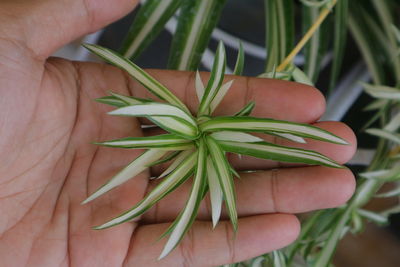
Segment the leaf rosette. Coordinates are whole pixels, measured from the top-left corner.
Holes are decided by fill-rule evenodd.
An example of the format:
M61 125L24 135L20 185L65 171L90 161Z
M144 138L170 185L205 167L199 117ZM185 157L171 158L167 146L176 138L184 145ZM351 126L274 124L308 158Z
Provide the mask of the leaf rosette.
M143 153L88 197L83 203L88 203L137 175L149 167L170 161L169 167L156 179L161 179L160 183L139 202L129 210L94 229L104 229L132 220L149 210L154 204L173 191L192 176L193 184L185 206L176 219L162 236L170 236L159 258L164 257L174 249L194 222L199 206L205 195L209 190L212 212L212 221L214 228L219 221L223 203L226 208L235 232L237 228L238 215L236 209L236 198L234 184L234 176L239 176L226 158L226 152L266 159L326 166L336 168L344 168L339 163L315 151L277 145L265 141L252 133L257 132L271 135L301 143L306 143L304 137L337 144L348 144L345 140L329 132L310 125L264 118L258 118L249 116L255 105L252 101L232 116L212 117L213 113L231 87L233 80L223 83L226 62L224 45L219 43L210 77L206 86L204 86L197 71L195 85L197 95L200 103L195 117L183 103L163 85L129 60L110 50L99 46L86 44L86 48L106 61L124 70L162 101L163 103L147 99L142 99L113 93L96 101L116 107L109 115L141 117L146 118L169 133L147 137L131 137L95 143L99 145L119 148L146 149ZM235 74L240 74L243 64L243 51L239 51Z

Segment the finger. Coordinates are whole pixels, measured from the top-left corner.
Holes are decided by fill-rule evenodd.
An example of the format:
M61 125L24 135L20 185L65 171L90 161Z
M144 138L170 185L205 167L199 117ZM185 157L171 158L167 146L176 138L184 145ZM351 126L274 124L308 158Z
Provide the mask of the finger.
M242 173L240 179L235 179L235 187L237 195L237 209L239 217L268 213L273 213L277 212L286 213L300 213L320 209L336 207L343 204L352 196L355 186L355 181L354 176L350 170L344 169L336 169L318 166L310 167L278 169L253 173ZM192 183L185 183L174 192L161 200L150 210L142 216L145 223L166 222L171 220L176 217L184 206L189 194ZM211 209L208 194L202 203L198 215L198 219L207 220L211 219ZM227 213L223 211L223 218L227 218Z
M125 263L129 266L215 266L242 261L285 246L294 241L298 235L300 226L296 217L291 215L279 214L274 215L262 215L240 219L238 230L235 237L232 231L229 221L222 221L213 231L211 223L196 221L177 248L166 257L158 262L157 259L161 252L166 241L165 239L159 242L155 242L166 229L169 224L163 224L147 225L139 227L132 240Z
M93 32L116 20L129 12L137 4L138 0L118 0L114 1L104 0L43 0L39 1L26 1L22 4L17 2L9 1L0 4L0 9L13 29L18 30L19 36L13 36L20 41L25 42L27 47L36 54L35 56L41 59L45 59L61 46L85 34ZM19 29L14 28L18 24Z
M256 105L252 115L259 117L267 117L292 121L308 123L318 120L325 110L325 100L321 93L315 88L302 84L278 80L233 76L227 75L224 81L235 80L231 88L217 109L214 115L231 115L237 112L250 101L255 101ZM166 71L154 70L146 70L153 76L163 84L187 104L194 114L198 105L198 102L194 86L194 72L188 72ZM146 97L155 98L144 87L131 79L130 90L133 95L139 97ZM202 73L203 80L206 81L209 75L208 73Z
M317 140L307 139L307 144L301 144L289 141L285 139L279 138L264 134L254 134L264 139L265 141L280 145L305 149L316 151L323 154L336 161L343 164L350 160L354 155L357 145L357 141L354 133L346 124L339 122L318 122L313 124L315 126L327 130L349 142L349 145L341 145L323 142ZM240 170L264 170L277 167L298 166L304 166L304 164L298 164L261 159L248 156L239 156L235 154L227 154L230 162L235 169ZM173 161L152 167L151 172L153 176L159 175ZM147 129L144 134L148 136L153 135L157 135L163 133L163 130L156 128Z

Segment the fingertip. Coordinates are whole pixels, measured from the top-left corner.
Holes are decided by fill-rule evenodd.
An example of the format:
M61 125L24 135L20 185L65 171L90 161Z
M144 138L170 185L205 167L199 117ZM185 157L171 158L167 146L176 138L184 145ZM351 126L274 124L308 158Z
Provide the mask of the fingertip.
M354 175L351 170L347 169L338 169L332 174L333 182L331 186L331 198L330 205L326 208L331 208L340 206L346 203L353 195L355 191L356 185L356 181Z
M247 220L247 226L242 225L239 229L241 232L239 236L242 239L236 241L237 247L241 252L238 256L240 261L265 253L282 248L292 243L298 238L300 231L300 223L295 215L287 214L271 214L267 215L261 215L249 217L241 220Z
M320 90L312 86L300 83L294 82L289 82L294 90L296 91L293 96L294 99L303 99L298 108L303 110L301 115L309 120L305 121L309 123L314 122L320 119L326 110L326 101L325 97Z
M276 223L279 224L281 228L280 230L281 232L280 237L281 235L281 243L279 248L282 248L294 242L298 237L300 233L301 229L301 225L299 220L295 215L289 214L279 214L278 220L280 220Z
M351 160L355 153L357 148L357 142L356 135L350 127L344 123L340 122L334 122L332 121L328 122L319 122L313 125L328 131L340 137L349 143L346 145L325 143L322 146L320 141L309 140L309 144L311 144L321 153L333 159L339 163L343 164Z
M254 78L249 80L249 86L250 90L249 95L250 100L258 101L257 102L254 112L255 116L267 116L282 120L286 120L303 123L309 123L317 121L322 116L325 111L326 103L323 94L315 88L307 85L293 82L271 79L258 79ZM263 102L269 104L263 106Z
M314 202L313 206L313 210L317 209L321 209L332 208L340 206L344 204L351 198L355 191L356 185L355 179L354 175L351 170L347 169L337 169L318 166L319 167L313 167L315 175L312 179L309 180L310 183L309 187L312 187L311 183L315 184L315 188L311 189L310 196L313 195L309 199L310 203Z

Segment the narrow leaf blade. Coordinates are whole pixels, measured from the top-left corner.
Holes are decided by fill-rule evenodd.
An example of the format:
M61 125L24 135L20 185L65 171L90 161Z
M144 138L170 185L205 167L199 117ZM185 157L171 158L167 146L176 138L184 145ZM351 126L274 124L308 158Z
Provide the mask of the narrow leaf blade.
M163 151L155 149L150 149L142 154L128 165L116 175L98 189L91 195L87 199L82 202L83 205L89 202L102 195L110 190L123 183L134 177L138 174L143 171L147 168L147 164L162 157L168 151Z
M194 153L187 158L167 177L159 184L141 201L132 208L124 213L105 223L99 226L94 227L96 230L108 228L124 222L129 221L142 214L149 209L158 201L178 187L182 183L192 174L194 165L196 161L197 153Z
M208 182L210 193L210 198L212 213L212 217L213 227L215 228L220 218L222 208L223 198L223 193L221 189L219 181L217 172L214 166L210 157L209 157L207 161L207 174Z
M217 173L220 185L223 192L226 208L227 206L228 213L234 229L236 232L237 226L237 222L238 218L236 208L236 195L233 181L230 169L229 164L226 160L225 154L224 153L214 139L210 137L206 138L208 148L210 152L212 162Z
M227 141L219 141L220 146L224 149L224 151L235 153L266 159L275 160L283 162L302 163L310 164L315 165L315 164L320 165L336 168L344 168L343 166L329 158L317 152L307 150L288 147L281 146L265 142L253 143L246 143Z
M168 65L168 68L180 70L194 70L198 68L202 55L207 46L211 36L212 31L215 27L218 21L220 15L225 4L226 0L184 0L183 2L178 21L178 25L172 43Z
M307 124L303 124L270 119L250 117L216 117L200 124L201 131L208 132L222 131L226 130L231 131L258 132L271 133L269 132L278 133L285 133L308 138L339 144L348 144L348 142L341 138L327 131Z
M241 76L243 72L244 65L245 55L243 47L242 42L240 42L239 45L238 53L236 62L235 67L233 73L233 75Z
M191 141L172 134L166 134L162 135L145 137L131 137L119 139L112 140L98 143L95 144L99 145L112 147L133 148L147 148L145 149L155 148L167 150L182 150L192 146L192 142Z
M203 140L200 139L198 152L197 157L197 166L195 174L194 181L190 194L189 198L182 212L179 217L178 217L170 236L159 258L160 259L164 258L167 255L176 247L195 220L200 203L203 197L202 191L203 191L206 184L206 166L207 152L206 147Z
M165 0L161 1L157 0L147 0L140 8L138 13L135 18L122 45L121 52L125 57L133 59L140 55L145 48L156 38L163 29L166 22L169 20L179 7L182 1L180 0Z
M152 77L147 73L132 62L113 51L109 49L97 45L87 44L82 45L96 55L108 62L126 71L146 88L155 95L160 98L170 103L179 107L188 112L189 112L188 108L177 97L158 81Z

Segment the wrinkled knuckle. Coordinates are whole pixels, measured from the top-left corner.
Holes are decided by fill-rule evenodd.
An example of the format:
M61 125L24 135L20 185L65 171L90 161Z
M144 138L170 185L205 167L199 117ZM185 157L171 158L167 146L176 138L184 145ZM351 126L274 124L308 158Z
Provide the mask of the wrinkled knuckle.
M227 222L225 224L224 222L225 229L225 233L224 238L227 245L227 259L229 262L227 263L232 263L236 262L235 249L235 239L233 236L233 229L231 224Z
M279 169L272 169L270 173L270 179L269 177L270 186L269 184L270 191L270 195L271 209L273 213L277 212L279 211L278 202L279 202L277 198L278 198L279 192L279 180L278 176L279 172Z
M181 255L182 262L181 266L184 267L190 267L194 266L194 260L193 262L194 256L194 244L195 242L194 237L194 233L192 229L189 229L186 236L182 241L179 246L179 251Z
M340 175L338 177L339 183L341 187L340 194L338 194L338 200L337 205L341 205L347 202L353 195L355 191L356 187L356 182L355 178L353 174L350 170L342 170Z

